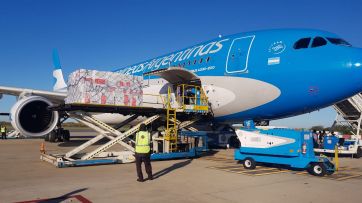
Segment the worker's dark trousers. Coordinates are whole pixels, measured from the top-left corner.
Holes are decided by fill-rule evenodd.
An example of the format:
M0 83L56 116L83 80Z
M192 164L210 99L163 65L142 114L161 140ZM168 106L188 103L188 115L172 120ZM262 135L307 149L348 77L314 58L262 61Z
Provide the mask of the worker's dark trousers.
M139 179L143 180L143 175L141 166L142 162L144 162L146 171L147 175L148 173L148 178L152 178L152 169L150 161L150 153L135 153L136 162L137 174Z
M7 139L6 134L7 133L2 133L2 139Z

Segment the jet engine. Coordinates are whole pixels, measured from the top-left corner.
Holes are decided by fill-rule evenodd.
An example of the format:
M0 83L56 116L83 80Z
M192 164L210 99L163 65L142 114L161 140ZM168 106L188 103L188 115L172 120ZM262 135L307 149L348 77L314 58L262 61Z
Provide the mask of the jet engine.
M47 99L43 97L37 96L28 96L30 97L25 97L17 101L11 110L10 117L11 123L14 128L19 131L21 135L28 136L43 136L49 133L54 129L57 124L59 117L58 112L49 111L47 108L49 106L53 103Z

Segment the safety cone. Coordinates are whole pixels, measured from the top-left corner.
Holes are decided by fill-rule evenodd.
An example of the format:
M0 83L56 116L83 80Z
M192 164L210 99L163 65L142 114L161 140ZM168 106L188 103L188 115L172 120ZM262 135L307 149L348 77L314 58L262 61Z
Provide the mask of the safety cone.
M40 153L45 154L45 144L42 142L40 146Z

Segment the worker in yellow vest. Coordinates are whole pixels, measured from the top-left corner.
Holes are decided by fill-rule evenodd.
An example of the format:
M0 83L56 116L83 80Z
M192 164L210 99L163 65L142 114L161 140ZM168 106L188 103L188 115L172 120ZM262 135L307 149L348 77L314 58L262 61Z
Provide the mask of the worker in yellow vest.
M6 127L4 123L2 123L0 127L0 130L2 139L7 139L6 134Z
M151 163L150 162L151 149L150 148L151 137L149 132L147 131L146 126L145 124L141 124L139 132L136 133L135 146L135 154L136 162L137 174L138 178L137 181L142 182L144 181L143 176L141 165L143 161L145 165L146 172L148 175L148 180L152 180L153 179Z

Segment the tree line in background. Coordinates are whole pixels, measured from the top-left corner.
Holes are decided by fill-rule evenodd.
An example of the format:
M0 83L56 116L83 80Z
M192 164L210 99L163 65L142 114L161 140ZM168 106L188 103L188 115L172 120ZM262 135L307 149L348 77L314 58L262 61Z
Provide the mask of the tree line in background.
M332 131L338 132L342 134L353 134L351 133L355 131L354 130L351 126L343 125L336 125L332 127L334 128L330 127L326 127L319 125L317 126L313 126L309 129L312 130L321 131L323 130L331 132Z

